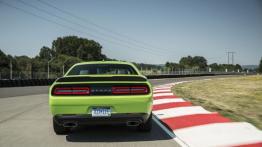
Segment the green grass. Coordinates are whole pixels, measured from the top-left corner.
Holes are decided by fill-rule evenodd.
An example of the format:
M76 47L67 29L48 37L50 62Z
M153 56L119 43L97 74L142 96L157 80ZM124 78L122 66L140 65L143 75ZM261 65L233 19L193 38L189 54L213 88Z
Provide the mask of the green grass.
M172 89L175 94L179 96L187 98L190 101L195 105L200 105L208 110L212 111L216 111L226 117L230 118L235 121L246 121L251 123L262 130L262 75L257 75L255 76L246 76L226 78L217 79L205 80L194 81L177 85Z

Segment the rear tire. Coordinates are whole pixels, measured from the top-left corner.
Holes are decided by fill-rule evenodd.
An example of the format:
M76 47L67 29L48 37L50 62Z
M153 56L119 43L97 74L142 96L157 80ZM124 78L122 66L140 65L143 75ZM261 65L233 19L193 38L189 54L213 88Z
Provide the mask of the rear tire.
M138 130L142 132L150 132L152 128L152 113L151 113L148 119L145 123L143 123L138 126Z
M61 125L56 122L54 118L53 119L53 126L54 132L58 135L64 135L69 133L70 132L70 128L67 128L62 125Z

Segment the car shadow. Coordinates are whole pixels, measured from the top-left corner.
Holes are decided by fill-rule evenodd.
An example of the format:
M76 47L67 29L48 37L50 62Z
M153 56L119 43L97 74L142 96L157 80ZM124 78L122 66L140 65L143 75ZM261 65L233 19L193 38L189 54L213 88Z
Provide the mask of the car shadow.
M161 127L157 125L155 121L153 121L153 124L151 132L140 132L133 128L128 127L124 126L95 126L81 127L77 128L71 133L66 136L66 140L70 142L122 142L143 141L147 141L164 140L168 140L172 139Z

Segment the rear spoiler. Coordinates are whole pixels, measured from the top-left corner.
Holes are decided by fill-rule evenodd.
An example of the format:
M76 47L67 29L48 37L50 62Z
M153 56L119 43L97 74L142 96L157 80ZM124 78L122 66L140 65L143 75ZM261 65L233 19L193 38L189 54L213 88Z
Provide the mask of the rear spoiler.
M87 76L83 77L82 76L80 77L63 77L59 78L56 82L81 82L98 81L142 81L144 82L148 80L144 77L140 76L120 76L104 77L91 77Z

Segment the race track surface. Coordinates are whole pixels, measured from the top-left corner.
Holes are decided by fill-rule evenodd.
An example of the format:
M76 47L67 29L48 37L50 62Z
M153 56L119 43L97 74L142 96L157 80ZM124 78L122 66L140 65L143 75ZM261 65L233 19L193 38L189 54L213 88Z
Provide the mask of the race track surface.
M152 131L149 133L145 133L137 132L135 129L122 126L100 126L79 128L68 135L56 135L53 130L52 125L52 117L49 111L48 102L48 86L37 86L33 87L22 87L0 88L0 146L6 147L13 146L26 147L45 146L43 147L52 146L72 146L76 147L80 146L97 147L105 147L103 146L112 147L127 147L131 146L134 147L138 146L159 147L175 147L179 145L167 131L154 121ZM166 79L150 80L153 85L156 86L162 84L180 81L199 79L216 78L219 77L196 77L192 78Z

